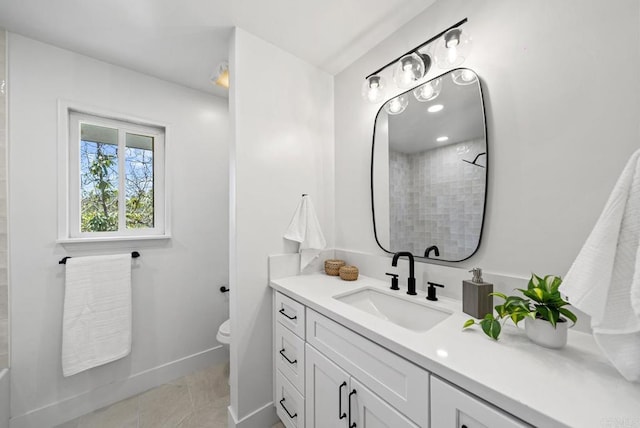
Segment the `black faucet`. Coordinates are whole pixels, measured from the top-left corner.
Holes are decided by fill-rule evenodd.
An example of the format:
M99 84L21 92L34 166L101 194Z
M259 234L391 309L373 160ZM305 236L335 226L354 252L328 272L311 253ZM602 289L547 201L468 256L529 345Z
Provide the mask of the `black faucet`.
M392 266L396 268L399 257L403 256L407 256L409 261L410 275L408 279L408 289L407 294L412 295L416 295L416 283L414 273L414 256L409 252L398 252L394 254L392 261Z
M439 257L439 250L437 246L435 245L429 247L425 250L424 257L429 258L429 255L431 251L434 251L436 257Z

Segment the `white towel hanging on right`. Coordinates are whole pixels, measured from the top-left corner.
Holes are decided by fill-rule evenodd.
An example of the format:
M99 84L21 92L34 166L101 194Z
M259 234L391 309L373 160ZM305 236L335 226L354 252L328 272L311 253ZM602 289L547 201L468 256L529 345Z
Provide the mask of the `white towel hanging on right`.
M594 338L605 355L621 374L629 381L640 382L640 149L632 155L617 182L595 226L564 279L562 287L572 305L591 316L591 322Z

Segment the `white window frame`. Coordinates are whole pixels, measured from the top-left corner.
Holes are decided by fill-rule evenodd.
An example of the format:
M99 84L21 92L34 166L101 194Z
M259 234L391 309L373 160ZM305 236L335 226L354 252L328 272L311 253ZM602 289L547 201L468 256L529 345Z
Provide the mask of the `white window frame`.
M170 237L169 224L168 193L166 179L166 147L168 127L160 123L80 105L64 101L59 101L58 165L59 169L58 191L59 195L58 242L62 243L75 242L108 241L146 239L165 239ZM154 137L154 228L127 229L125 216L118 215L119 230L107 232L81 232L80 161L80 126L83 122L118 129L119 153L124 153L125 133L135 133ZM124 173L125 167L123 157L119 161L119 188L123 188L125 178ZM119 213L124 212L120 209L125 207L125 192L119 192Z

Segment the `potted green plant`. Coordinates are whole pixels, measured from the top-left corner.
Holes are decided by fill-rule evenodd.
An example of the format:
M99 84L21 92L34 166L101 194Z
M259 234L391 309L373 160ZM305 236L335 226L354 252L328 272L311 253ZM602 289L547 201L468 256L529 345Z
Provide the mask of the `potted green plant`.
M533 274L526 289L517 289L526 297L514 296L507 296L501 293L495 292L491 294L504 300L502 304L495 306L497 316L488 313L482 320L468 319L462 328L467 328L475 324L479 324L486 335L496 340L499 338L502 327L499 320L511 319L517 326L520 321L525 320L525 331L530 340L542 346L553 348L560 348L566 345L568 324L567 319L575 324L578 317L566 307L569 303L562 298L558 290L562 282L560 277L548 275L543 278Z

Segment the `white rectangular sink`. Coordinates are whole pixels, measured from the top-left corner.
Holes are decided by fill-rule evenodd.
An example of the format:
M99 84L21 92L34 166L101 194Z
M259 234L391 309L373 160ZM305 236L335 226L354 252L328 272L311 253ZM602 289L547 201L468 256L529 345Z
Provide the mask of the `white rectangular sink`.
M371 288L364 288L345 294L333 296L333 298L344 303L382 319L386 320L396 325L418 332L424 332L430 329L451 315L451 312L431 306L427 302L416 301L417 297L413 296L408 296L396 295L384 291Z

